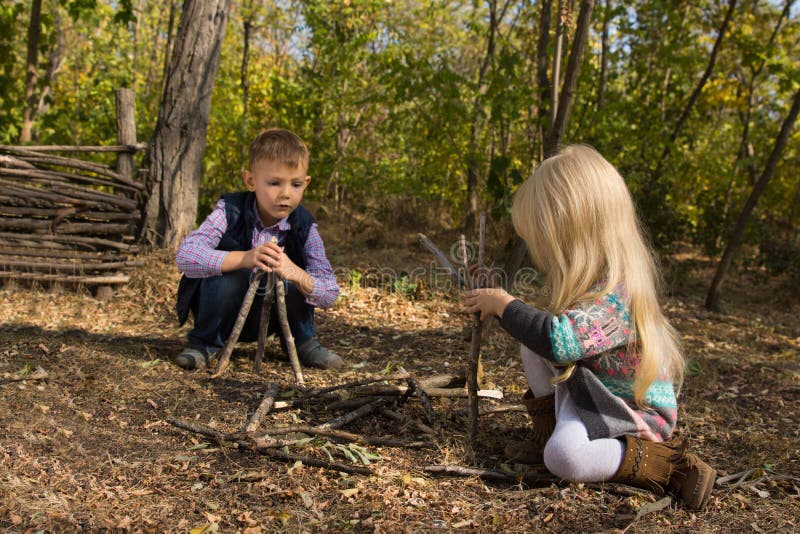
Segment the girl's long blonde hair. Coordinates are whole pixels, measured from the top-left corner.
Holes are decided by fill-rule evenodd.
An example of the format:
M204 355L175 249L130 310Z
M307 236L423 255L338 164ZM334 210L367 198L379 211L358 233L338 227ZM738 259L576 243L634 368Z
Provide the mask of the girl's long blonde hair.
M638 405L644 406L647 389L664 369L679 388L683 378L684 364L678 335L661 311L658 299L659 278L654 256L644 237L629 190L619 172L593 148L583 145L564 147L557 155L543 161L530 178L523 183L515 194L512 209L512 219L515 230L526 242L535 267L544 273L551 288L547 310L558 315L576 303L608 293L620 284L627 290L635 336L628 349L638 351L641 356L633 386L634 396ZM592 293L591 288L602 282L605 287Z

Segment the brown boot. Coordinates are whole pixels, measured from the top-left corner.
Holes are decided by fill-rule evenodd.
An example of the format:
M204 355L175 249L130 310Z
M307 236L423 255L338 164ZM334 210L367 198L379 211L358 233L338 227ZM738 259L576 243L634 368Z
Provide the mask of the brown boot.
M692 453L687 453L684 439L675 439L662 443L651 442L627 435L625 455L617 473L610 481L650 490L657 495L662 495L667 491L683 500L686 506L693 510L701 510L707 505L716 476L716 471Z
M543 464L543 452L547 441L553 433L556 421L555 416L555 400L553 394L540 397L534 397L530 389L523 396L522 401L531 417L533 426L530 439L523 441L509 443L505 449L505 456L510 461L527 464Z

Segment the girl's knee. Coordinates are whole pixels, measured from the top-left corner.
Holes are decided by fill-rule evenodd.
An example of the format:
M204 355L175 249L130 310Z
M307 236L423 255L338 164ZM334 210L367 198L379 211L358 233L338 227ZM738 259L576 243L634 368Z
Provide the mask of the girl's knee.
M550 472L561 479L572 481L578 481L574 479L581 470L581 466L586 460L579 449L562 442L550 439L546 445L543 454L543 460L545 465Z

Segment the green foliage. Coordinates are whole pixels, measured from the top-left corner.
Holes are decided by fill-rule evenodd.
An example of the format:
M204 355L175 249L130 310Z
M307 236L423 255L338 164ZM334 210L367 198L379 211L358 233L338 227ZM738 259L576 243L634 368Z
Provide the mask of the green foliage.
M363 278L363 273L357 270L351 270L348 272L347 279L348 291L351 293L356 293L361 286L361 282Z
M489 2L424 3L405 0L251 2L233 1L212 102L199 214L205 216L224 192L241 188L241 169L247 165L247 145L260 130L272 126L290 127L305 139L311 150L309 197L332 203L348 202L380 208L401 198L436 205L457 225L465 211L468 161L477 163L482 204L497 220L507 217L513 193L538 162L551 97L537 85L537 51L541 3L511 2L495 36L493 55L479 79L488 44ZM597 5L564 143L592 143L615 164L628 182L651 237L660 249L679 241L690 241L718 254L767 157L800 76L800 19L791 11L770 43L783 3L745 2L738 6L711 76L674 142L669 138L708 61L726 6L709 0L679 4L639 0L632 3L610 2L606 80L600 80L600 31L607 4ZM127 0L44 0L38 76L42 104L35 114L34 142L66 144L115 143L114 89L125 85L136 90L138 138L149 140L157 115L166 60L171 3ZM18 137L22 119L29 4L20 0L0 3L0 143L14 143ZM792 234L800 218L795 207L800 138L794 134L755 215L760 224L748 230L747 241L756 245L770 264L788 263L763 236ZM242 73L244 23L251 28L246 72ZM578 11L568 25L562 76ZM182 4L176 1L172 31L174 36ZM552 62L553 28L546 55ZM597 105L602 85L605 104Z
M394 292L401 295L406 298L410 299L414 296L416 292L418 287L417 283L412 282L407 275L403 275L400 277L394 279L393 284L393 288Z

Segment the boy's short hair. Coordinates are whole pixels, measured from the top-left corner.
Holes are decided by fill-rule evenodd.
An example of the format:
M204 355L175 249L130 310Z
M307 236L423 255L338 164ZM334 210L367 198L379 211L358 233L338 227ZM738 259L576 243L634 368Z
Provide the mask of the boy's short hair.
M307 169L309 160L309 152L305 143L295 134L288 130L280 128L270 128L260 133L251 143L249 149L249 163L251 170L254 163L261 160L275 161L293 169L301 167Z

